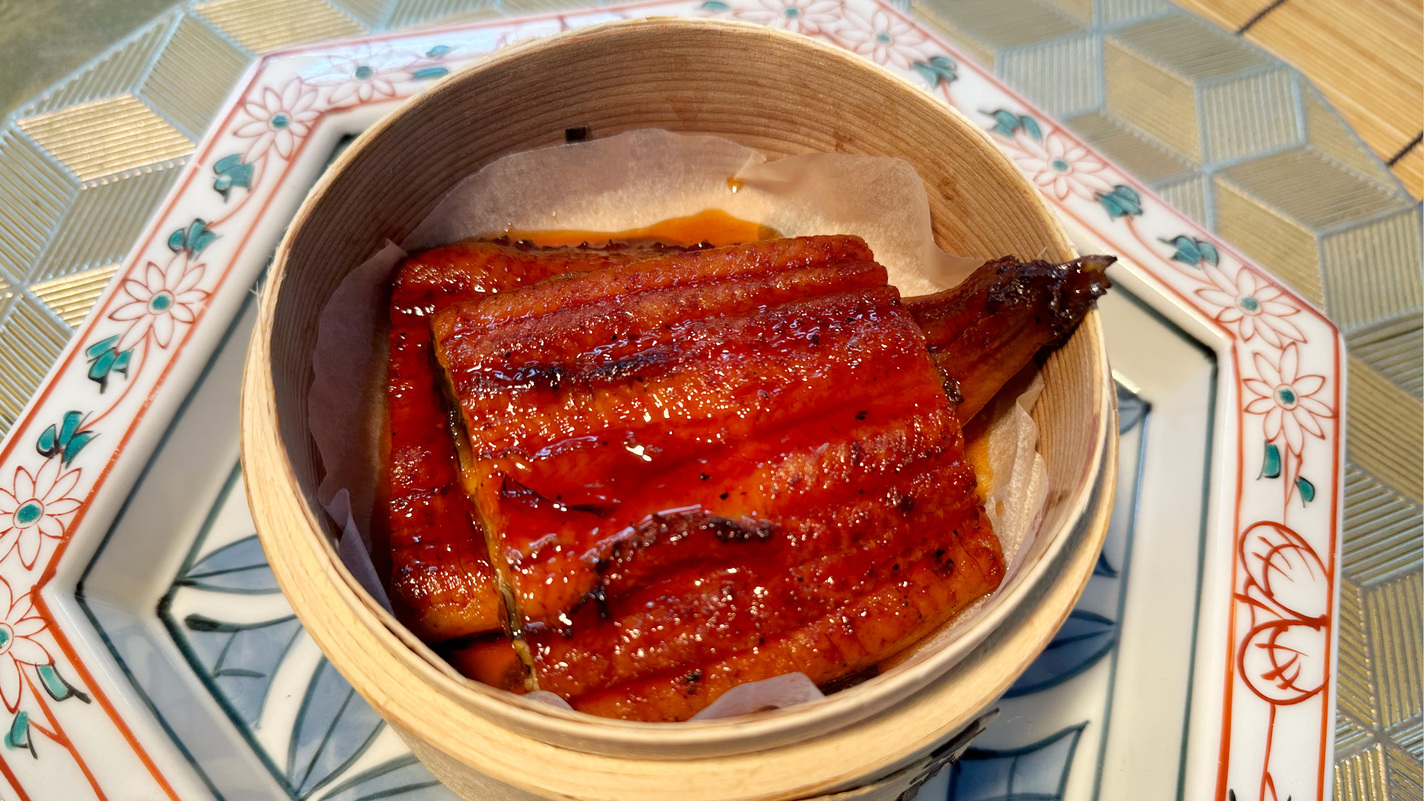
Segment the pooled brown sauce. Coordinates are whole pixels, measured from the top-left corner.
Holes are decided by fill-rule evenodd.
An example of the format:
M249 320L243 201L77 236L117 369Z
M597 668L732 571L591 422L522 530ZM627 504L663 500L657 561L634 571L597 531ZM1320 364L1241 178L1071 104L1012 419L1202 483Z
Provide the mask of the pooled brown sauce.
M522 241L545 247L576 247L586 245L596 247L612 242L637 246L659 244L680 247L695 247L706 244L716 247L762 241L781 237L778 232L766 226L734 217L723 211L714 209L661 221L645 227L615 232L606 232L567 230L532 230L510 229L505 231L504 236L513 241Z

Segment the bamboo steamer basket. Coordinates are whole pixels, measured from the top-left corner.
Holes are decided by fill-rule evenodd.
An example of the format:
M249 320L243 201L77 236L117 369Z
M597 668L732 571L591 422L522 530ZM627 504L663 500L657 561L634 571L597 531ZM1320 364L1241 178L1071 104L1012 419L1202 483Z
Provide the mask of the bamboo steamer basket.
M1042 367L1046 387L1035 411L1051 486L1039 537L1024 557L1024 566L979 617L947 645L922 650L880 676L812 704L741 719L675 724L612 721L546 707L463 679L362 590L335 552L333 526L315 499L323 468L308 431L306 401L319 312L344 277L388 240L401 241L458 180L502 155L561 142L566 129L585 126L597 137L647 127L719 135L775 157L817 151L897 156L912 163L926 183L936 239L949 252L986 258L1012 253L1064 261L1076 255L1036 191L981 131L922 91L855 56L778 30L721 21L668 19L611 23L502 50L409 102L351 144L307 198L276 253L250 348L243 387L242 448L249 503L271 565L293 608L330 661L394 728L438 778L467 799L578 799L590 801L841 798L895 799L943 762L941 747L988 709L1037 655L1065 619L1090 575L1107 526L1116 464L1115 404L1096 312Z

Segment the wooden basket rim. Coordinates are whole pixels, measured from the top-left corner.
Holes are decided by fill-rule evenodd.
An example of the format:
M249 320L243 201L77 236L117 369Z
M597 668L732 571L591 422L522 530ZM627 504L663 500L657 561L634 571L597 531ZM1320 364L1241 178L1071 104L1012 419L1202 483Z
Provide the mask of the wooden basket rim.
M291 536L260 519L277 506L301 510L294 528L307 535L324 528L298 490L293 466L277 438L271 395L270 341L267 337L292 238L340 170L359 154L361 147L394 123L395 114L374 126L340 156L303 205L277 253L249 357L244 385L243 456L250 475L264 476L248 489L263 542L295 609L326 652L348 654L341 627L357 626L366 644L380 644L390 663L372 656L373 664L332 660L362 693L401 727L418 734L453 703L516 735L601 752L611 749L667 754L702 752L722 753L730 746L771 741L792 730L805 731L831 725L863 703L863 695L893 679L904 686L899 701L945 673L956 659L932 657L901 673L890 674L816 704L782 711L750 721L710 721L673 726L597 719L517 700L512 703L432 662L434 652L411 650L410 637L376 614L324 536ZM861 68L871 67L856 56L820 43L751 24L719 20L660 19L655 21L618 21L512 47L484 59L403 106L405 112L438 100L480 71L550 48L649 28L728 30L808 47ZM1092 475L1110 478L1116 466L1104 456L1115 447L1108 428L1115 417L1097 314L1092 313L1077 336L1089 336L1097 345L1094 407L1098 412ZM979 137L1000 168L1017 177L1017 168L985 135L954 110L932 100L903 79L882 73L932 104L934 111ZM1067 237L1036 191L1021 176L1008 184L1040 215L1063 253L1072 254ZM1035 593L1039 580L1021 582L1019 596L1000 605L999 614L972 626L981 640ZM1075 489L1066 518L1082 525L1093 508L1096 482L1089 480ZM409 679L434 690L441 703L391 705ZM321 593L342 606L334 618L328 605L302 606L307 597L296 585L305 582L331 582ZM294 545L306 550L307 567L320 566L315 574L284 572L287 563L276 552ZM1071 533L1062 531L1036 567L1040 579L1060 558ZM274 482L285 486L288 495L267 492ZM1089 539L1100 543L1103 530L1086 532ZM970 643L974 635L967 631L960 641ZM260 431L267 431L266 441L254 440ZM1003 687L982 699L987 704ZM966 717L983 704L964 710Z

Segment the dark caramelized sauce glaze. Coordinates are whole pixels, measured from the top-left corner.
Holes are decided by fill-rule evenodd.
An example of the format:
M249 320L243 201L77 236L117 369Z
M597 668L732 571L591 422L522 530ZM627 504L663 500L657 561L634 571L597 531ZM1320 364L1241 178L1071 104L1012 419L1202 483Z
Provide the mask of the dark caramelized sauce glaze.
M385 531L391 554L390 595L395 614L423 639L438 641L504 629L508 620L483 534L463 486L452 427L459 420L445 398L445 380L433 355L429 316L450 305L559 274L626 263L653 255L656 251L630 250L597 254L485 243L459 243L414 255L399 266L392 288L387 391L388 437Z
M1000 581L999 547L979 508L959 429L921 331L855 238L819 238L665 257L549 282L449 308L432 319L438 354L461 405L478 470L471 496L508 572L539 685L596 714L659 720L683 720L734 684L800 669L823 683L872 666L929 631Z
M860 677L931 632L1003 579L1002 553L980 505L960 424L1043 347L1064 338L1106 286L1100 258L1064 265L992 263L956 290L902 302L862 241L852 237L812 237L717 250L718 237L761 238L767 233L703 216L620 235L680 241L688 248L614 242L599 250L539 247L606 240L588 232L511 232L516 239L436 248L403 264L392 296L390 524L397 612L469 677L519 692L535 683L593 714L643 720L684 720L736 684L799 670L829 688ZM514 648L502 624L522 641Z
M388 376L389 443L386 530L392 556L391 601L396 614L424 639L438 640L502 627L505 614L483 544L483 535L473 522L471 505L460 484L453 438L449 434L449 413L439 392L439 379L428 334L417 325L395 323L391 328Z

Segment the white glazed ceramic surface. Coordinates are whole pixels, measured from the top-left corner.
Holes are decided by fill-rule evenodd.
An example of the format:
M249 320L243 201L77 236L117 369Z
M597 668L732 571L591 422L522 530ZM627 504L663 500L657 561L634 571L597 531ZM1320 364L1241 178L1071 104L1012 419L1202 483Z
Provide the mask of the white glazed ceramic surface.
M6 707L1 796L24 799L289 798L344 800L447 796L305 637L272 581L246 515L237 467L237 386L251 313L250 294L285 224L337 146L432 81L504 43L616 18L664 15L729 17L792 29L859 52L956 107L988 130L1042 189L1086 249L1124 257L1102 311L1122 404L1119 500L1103 560L1073 618L1002 704L1003 714L954 768L922 789L920 798L1180 798L1323 799L1330 794L1335 613L1341 490L1343 367L1341 339L1327 319L1244 258L1174 211L912 19L878 0L695 0L623 6L310 47L266 56L243 79L164 205L0 449L0 696Z

